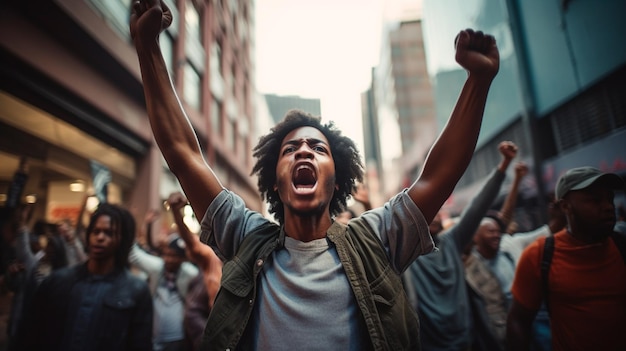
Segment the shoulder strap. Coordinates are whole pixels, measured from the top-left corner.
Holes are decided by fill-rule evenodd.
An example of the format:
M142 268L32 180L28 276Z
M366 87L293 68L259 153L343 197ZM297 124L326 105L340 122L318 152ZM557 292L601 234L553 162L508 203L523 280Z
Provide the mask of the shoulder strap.
M626 233L616 232L615 231L610 235L617 247L620 253L625 264L626 264Z
M554 235L549 235L551 236L546 237L541 265L541 280L543 296L544 302L547 310L549 311L548 295L549 293L549 273L554 250Z

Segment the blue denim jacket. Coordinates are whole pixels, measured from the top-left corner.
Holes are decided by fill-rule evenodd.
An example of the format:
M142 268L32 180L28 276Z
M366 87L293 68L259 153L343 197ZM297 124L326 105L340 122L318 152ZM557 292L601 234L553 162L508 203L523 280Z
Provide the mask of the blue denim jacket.
M132 275L126 268L108 275L105 279L110 279L114 286L99 302L102 306L101 313L96 320L98 324L95 335L90 335L97 346L94 350L121 351L133 350L138 351L147 351L152 350L152 342L153 308L151 295L146 282ZM79 281L88 278L86 263L56 271L41 284L33 299L30 311L26 318L21 343L18 349L25 350L61 350L65 334L72 332L66 326L72 325L73 321L67 321L68 315L70 292Z

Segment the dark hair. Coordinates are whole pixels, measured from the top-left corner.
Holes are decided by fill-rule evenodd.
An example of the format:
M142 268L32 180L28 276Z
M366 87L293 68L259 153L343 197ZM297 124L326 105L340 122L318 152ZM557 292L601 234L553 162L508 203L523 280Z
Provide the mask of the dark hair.
M328 139L335 166L335 177L338 188L334 193L330 203L330 215L339 214L345 206L347 199L355 189L356 181L363 181L363 167L359 153L354 143L349 137L345 136L337 129L332 121L325 124L321 124L321 117L314 116L301 110L289 110L283 120L271 129L270 133L262 136L253 150L253 156L257 158L251 174L258 174L258 188L262 197L269 203L269 211L280 223L284 223L284 209L278 193L274 188L276 181L276 167L282 142L286 135L295 129L308 126L318 129Z
M54 251L53 257L51 258L50 263L54 270L64 267L68 265L68 261L67 252L64 243L63 244L64 239L58 236L49 236L48 239L46 250L48 253L48 246L50 246Z
M135 239L136 223L130 212L123 207L107 203L101 203L91 217L86 232L87 249L89 249L89 238L94 228L96 222L99 217L106 215L111 218L111 224L113 235L119 236L120 240L120 244L115 256L115 265L117 269L128 267L128 256Z

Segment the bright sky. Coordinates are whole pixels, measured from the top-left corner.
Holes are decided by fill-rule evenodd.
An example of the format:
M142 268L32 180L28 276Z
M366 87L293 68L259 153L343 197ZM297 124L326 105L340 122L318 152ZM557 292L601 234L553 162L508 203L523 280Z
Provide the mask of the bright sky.
M380 53L382 12L381 0L256 0L256 81L259 92L263 94L272 93L280 95L296 95L307 98L319 98L321 102L323 121L333 120L342 131L354 140L362 152L361 93L367 90L370 84L371 68L377 65Z

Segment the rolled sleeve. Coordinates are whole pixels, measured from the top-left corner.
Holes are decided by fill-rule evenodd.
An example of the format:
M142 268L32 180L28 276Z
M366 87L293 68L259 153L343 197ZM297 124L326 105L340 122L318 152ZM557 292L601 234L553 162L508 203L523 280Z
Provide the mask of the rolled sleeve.
M405 189L381 207L366 212L361 216L376 233L389 254L390 260L395 270L399 273L403 272L418 256L429 253L436 249L429 231L428 224L421 211L409 196Z
M259 213L246 208L245 203L241 197L228 190L224 189L215 198L208 208L201 222L201 226L200 241L210 246L222 260L227 260L233 257L245 235L264 223L270 221Z

